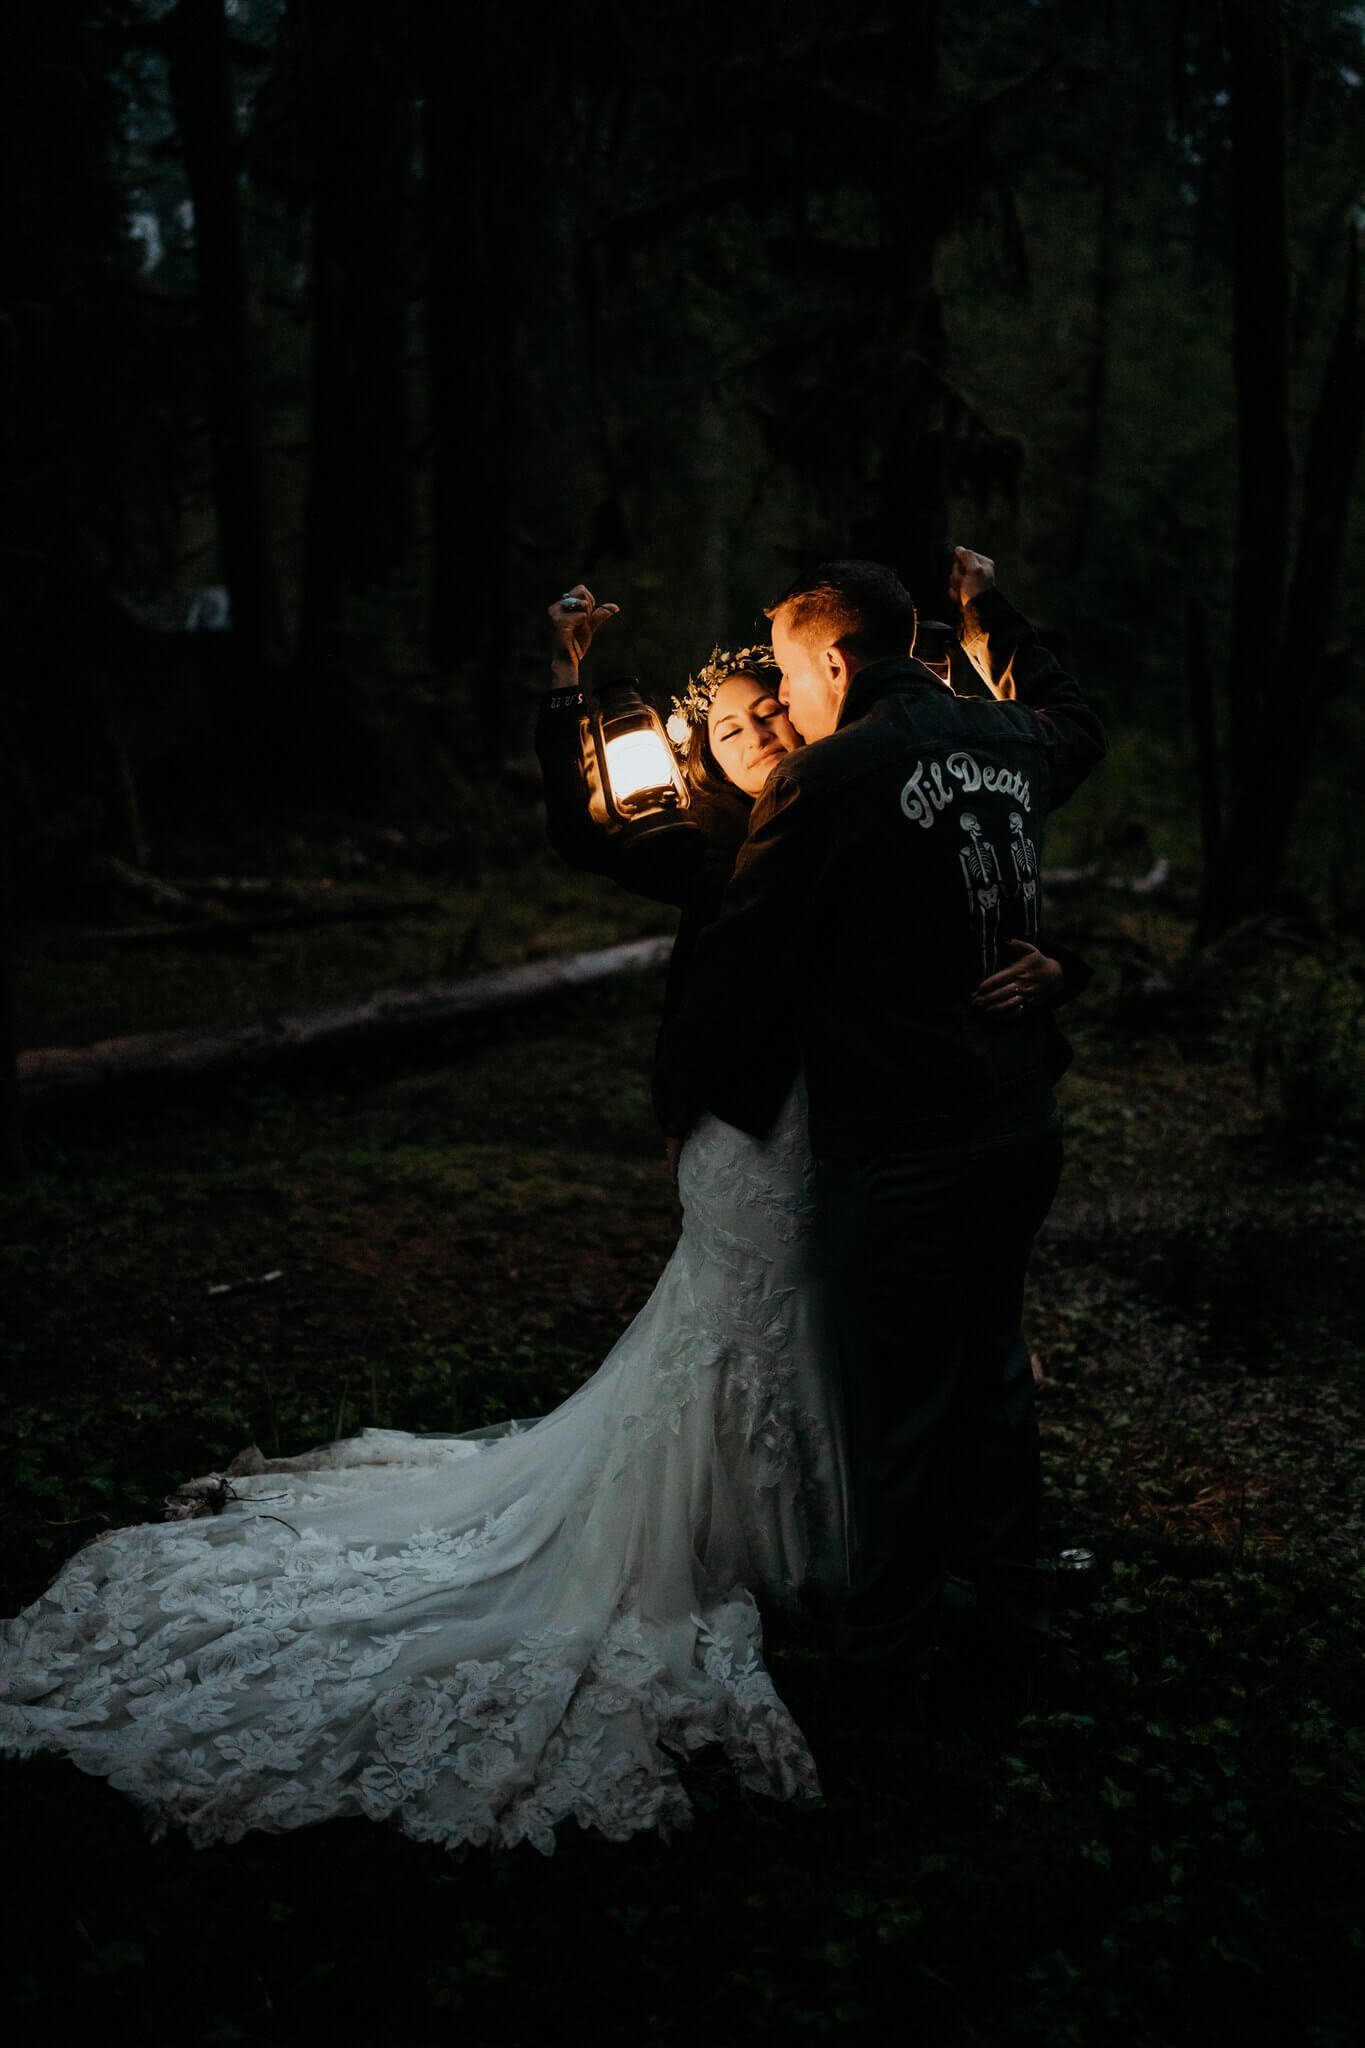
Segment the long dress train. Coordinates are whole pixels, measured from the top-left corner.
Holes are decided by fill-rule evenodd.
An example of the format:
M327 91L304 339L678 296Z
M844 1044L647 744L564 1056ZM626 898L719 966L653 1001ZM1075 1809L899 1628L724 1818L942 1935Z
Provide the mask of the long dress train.
M674 1758L719 1743L745 1785L781 1797L818 1791L814 1760L763 1665L755 1589L780 1600L843 1576L843 1483L819 1288L812 1258L813 1179L799 1088L766 1142L705 1119L683 1150L683 1235L651 1298L591 1380L544 1419L480 1439L372 1431L296 1459L265 1460L218 1491L222 1513L113 1531L73 1556L41 1599L0 1631L0 1744L13 1754L55 1749L141 1803L158 1831L180 1823L199 1844L355 1814L392 1819L419 1840L553 1847L555 1825L571 1817L613 1839L678 1826L689 1814Z

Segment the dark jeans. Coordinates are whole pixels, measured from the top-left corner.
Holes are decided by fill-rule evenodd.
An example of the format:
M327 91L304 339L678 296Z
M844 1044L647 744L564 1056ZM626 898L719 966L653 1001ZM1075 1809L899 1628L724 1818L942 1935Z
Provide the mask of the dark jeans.
M854 1540L853 1571L839 1630L839 1655L859 1664L915 1659L935 1638L947 1574L975 1581L983 1605L1030 1628L1042 1596L1037 1566L1040 1477L1033 1376L1020 1329L1025 1274L1032 1244L1055 1196L1061 1164L1060 1118L1042 1126L940 1149L820 1165L821 1204L845 1403Z

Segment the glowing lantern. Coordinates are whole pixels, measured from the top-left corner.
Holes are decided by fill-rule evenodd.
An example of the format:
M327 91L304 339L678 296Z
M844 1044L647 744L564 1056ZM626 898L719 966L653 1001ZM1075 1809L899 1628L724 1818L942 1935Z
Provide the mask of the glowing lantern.
M597 689L597 714L584 720L583 747L591 816L610 830L640 834L678 825L693 830L693 821L683 816L690 803L688 790L658 714L641 698L637 679L626 676Z

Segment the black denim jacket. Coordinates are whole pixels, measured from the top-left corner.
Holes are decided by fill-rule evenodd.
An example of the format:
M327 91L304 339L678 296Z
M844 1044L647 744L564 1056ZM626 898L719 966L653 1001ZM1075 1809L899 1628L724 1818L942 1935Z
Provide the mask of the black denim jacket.
M1006 960L1007 938L1040 939L1044 926L1040 872L1044 821L1103 757L1103 730L1073 681L1000 592L990 589L966 610L964 644L1003 701L957 696L911 658L880 661L856 673L836 732L781 761L758 802L720 913L696 943L682 1006L664 1030L656 1073L655 1103L666 1129L683 1136L702 1107L757 1135L770 1129L799 1059L805 1069L816 1155L841 1159L908 1150L1007 1127L1047 1097L1070 1054L1049 1012L1033 1011L1011 1025L977 1014L968 1000L982 978Z

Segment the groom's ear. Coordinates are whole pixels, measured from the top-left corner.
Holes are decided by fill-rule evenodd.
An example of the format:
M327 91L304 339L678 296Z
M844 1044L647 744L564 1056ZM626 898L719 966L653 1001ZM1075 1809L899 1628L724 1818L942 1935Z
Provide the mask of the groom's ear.
M836 643L824 650L823 660L826 666L831 686L841 700L846 693L851 679L851 670L845 653L842 647Z

